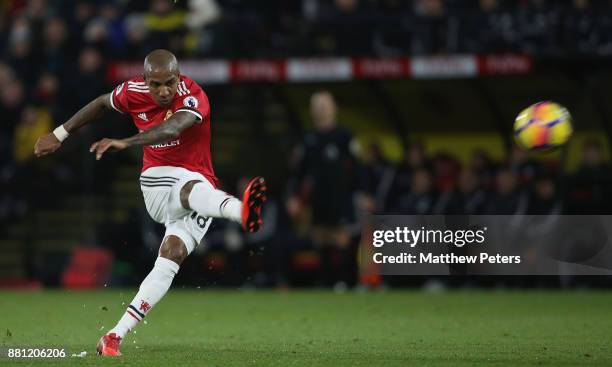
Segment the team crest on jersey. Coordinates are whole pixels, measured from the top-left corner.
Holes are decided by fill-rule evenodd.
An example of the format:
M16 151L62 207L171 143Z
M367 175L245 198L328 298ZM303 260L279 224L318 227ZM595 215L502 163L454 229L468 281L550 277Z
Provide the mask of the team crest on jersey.
M173 114L171 110L168 110L165 116L164 121L168 120Z
M192 96L187 96L183 101L184 106L192 108L194 108L194 109L198 107L198 102L196 98Z

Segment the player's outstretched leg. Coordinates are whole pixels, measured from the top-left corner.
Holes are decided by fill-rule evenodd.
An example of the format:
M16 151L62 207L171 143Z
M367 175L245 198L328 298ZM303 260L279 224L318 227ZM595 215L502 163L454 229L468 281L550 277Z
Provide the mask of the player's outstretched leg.
M187 249L182 240L175 236L171 235L165 238L160 248L159 255L152 270L143 281L138 292L128 307L126 311L115 327L100 339L97 345L97 350L98 354L106 356L121 356L119 349L122 340L129 331L135 328L138 323L143 320L147 313L159 302L169 289L173 280L179 269L179 265L188 255Z
M229 219L241 224L244 230L248 232L256 232L263 224L261 213L262 207L267 198L266 193L267 188L265 181L262 177L255 177L249 183L243 195L242 201L220 190L214 189L209 182L197 181L191 181L186 184L181 191L181 202L184 208L193 210L202 215L208 217Z

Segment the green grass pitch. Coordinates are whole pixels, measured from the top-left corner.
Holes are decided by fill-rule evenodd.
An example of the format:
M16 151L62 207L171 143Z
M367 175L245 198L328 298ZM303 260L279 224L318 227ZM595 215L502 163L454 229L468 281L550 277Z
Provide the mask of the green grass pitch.
M337 294L323 291L237 291L173 290L147 315L147 324L142 324L123 342L121 359L111 360L95 355L95 345L99 337L114 324L133 295L134 290L107 290L89 292L69 291L0 292L0 339L2 347L40 347L59 346L67 348L69 354L87 351L87 356L52 360L0 360L0 365L116 366L274 366L612 366L612 293L587 291L468 291L428 294L415 291L399 291Z

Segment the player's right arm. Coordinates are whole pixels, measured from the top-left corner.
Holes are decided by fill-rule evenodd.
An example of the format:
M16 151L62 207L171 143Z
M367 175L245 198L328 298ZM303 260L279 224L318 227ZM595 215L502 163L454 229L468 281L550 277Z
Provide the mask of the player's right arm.
M45 134L38 139L34 148L35 154L38 158L52 153L59 149L63 141L67 135L77 130L81 127L101 117L105 110L113 109L109 92L98 97L86 105L71 117L67 122L62 125L54 132Z

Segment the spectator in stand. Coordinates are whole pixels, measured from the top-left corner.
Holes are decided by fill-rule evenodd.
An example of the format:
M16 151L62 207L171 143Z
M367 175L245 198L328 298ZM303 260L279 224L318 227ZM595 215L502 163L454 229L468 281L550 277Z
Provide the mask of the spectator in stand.
M320 9L315 28L322 34L318 42L318 47L323 53L327 53L356 56L355 55L363 56L371 54L372 40L372 17L371 10L359 0L334 0L331 6Z
M183 38L186 33L185 20L185 12L181 9L174 7L170 0L153 0L149 10L144 16L144 22L147 28L147 44L150 49L165 48L175 53L179 57L183 55L184 43Z
M472 153L471 159L469 167L477 174L481 181L482 188L488 191L493 190L495 186L496 168L497 170L496 164L490 156L488 152L483 149L477 148Z
M474 170L470 169L463 169L460 173L457 186L453 191L443 194L436 205L436 212L441 214L460 215L477 215L484 214L488 202L487 193L482 188L480 178Z
M390 166L389 162L385 158L381 149L380 145L376 143L371 143L364 152L364 153L360 171L360 187L364 194L365 194L362 207L369 212L373 212L377 210L382 210L384 203L376 200L379 198L380 187L384 176Z
M507 8L502 5L500 0L479 0L479 9L472 14L470 21L463 24L462 38L460 42L466 51L474 53L497 52L506 52L515 50L517 45L517 34L515 14Z
M44 48L44 41L43 36L45 23L51 14L53 8L47 4L47 0L29 0L23 14L29 24L29 41L31 48L31 53L37 60L41 55L42 51Z
M105 20L99 17L95 17L94 19L90 20L85 28L83 36L87 47L92 47L100 52L105 55L110 54L111 49L109 41L109 35L106 22Z
M0 180L0 187L5 185L9 194L4 200L0 197L0 216L19 217L26 213L30 203L35 202L40 203L45 201L48 196L45 188L52 183L52 177L46 176L46 180L32 180L32 171L39 165L37 161L33 161L34 154L31 148L40 134L49 132L52 128L51 116L45 108L41 108L31 105L27 105L22 110L14 131L12 145L13 150L11 154L14 162L2 172L4 177Z
M76 72L66 81L62 90L65 95L62 99L65 103L70 102L66 105L72 112L76 111L81 107L97 97L108 89L105 79L105 73L102 56L95 48L85 48L80 52L76 67ZM81 87L86 85L86 88Z
M590 139L584 142L582 149L582 156L580 165L576 173L569 180L571 189L568 195L568 204L570 212L578 214L583 212L588 213L612 214L612 168L609 163L605 161L604 149L602 143L598 140L594 139Z
M76 50L80 49L84 46L85 42L83 35L88 24L95 16L96 10L94 4L88 1L77 1L72 11L72 15L68 18L72 21L69 23L70 35L70 39L69 44Z
M24 85L20 80L9 75L7 79L3 81L3 87L0 91L0 113L3 119L3 131L6 131L11 137L13 134L15 126L21 115L21 111L26 103L26 97Z
M0 114L3 118L0 131L0 187L4 187L11 180L13 160L12 157L14 128L24 102L24 92L20 82L16 79L13 71L8 65L0 63L0 84L4 86L0 92ZM1 214L8 210L2 210L7 207L1 203L5 201L3 198L4 194L0 195L0 219L5 215ZM6 193L11 192L7 189L3 189L1 193Z
M530 194L526 212L526 214L546 215L557 214L561 214L563 210L563 204L558 190L557 179L552 173L543 171L538 173L531 186Z
M35 144L38 137L52 130L52 121L49 112L43 108L38 108L32 105L28 105L23 109L20 120L15 129L13 148L13 155L15 162L21 165L25 165L34 157L34 153L31 147Z
M609 163L605 159L604 147L601 141L597 139L589 139L584 142L582 149L582 156L580 165L577 174L585 177L594 178L600 177L601 178L609 176L611 171L612 171Z
M549 55L559 53L560 49L558 46L560 37L559 33L559 29L561 22L561 7L556 1L538 0L528 0L519 6L518 15L518 27L520 35L520 47L522 51L529 53L535 53Z
M28 20L25 16L21 16L13 22L9 36L9 51L7 59L12 68L20 79L27 84L30 84L36 77L39 68L39 64L35 62L35 56L32 51L32 46L33 30Z
M446 53L454 51L451 40L455 38L451 36L456 33L458 24L454 18L448 16L446 12L445 2L442 0L416 0L414 3L414 17L412 33L412 54L416 55Z
M525 213L527 206L527 197L525 193L523 193L519 185L519 180L514 170L509 167L503 167L497 172L496 185L496 189L489 202L486 211L488 214L499 215L513 215Z
M122 53L126 59L133 60L143 58L150 50L147 44L148 32L143 16L138 14L131 14L125 18L124 23L126 41L126 46L124 52Z
M46 106L50 106L52 109L61 105L57 99L59 91L59 80L55 74L47 72L44 72L40 77L34 91L33 95L33 99L38 103ZM50 111L55 118L59 115L59 111L54 111Z
M59 17L51 18L45 25L44 32L44 71L51 72L57 74L63 74L67 72L65 69L68 61L74 58L74 50L69 47L66 23Z
M221 43L219 31L220 21L222 14L221 9L215 0L191 0L187 2L189 11L186 17L186 24L189 30L189 33L186 39L186 51L192 55L205 55L210 53L222 46L218 44Z
M109 51L113 57L117 57L124 48L125 46L125 37L123 21L119 7L115 4L110 2L101 6L99 18L104 25L107 45L109 47Z
M608 55L612 54L612 1L607 1L608 4L598 9L595 21L595 27L594 33L596 33L597 40L597 44L591 52L597 55Z
M373 48L376 54L382 57L395 57L409 54L411 49L413 18L412 9L408 2L388 1L381 1L377 4L379 12L375 12L373 42Z
M584 55L589 53L596 49L599 41L597 32L595 32L597 16L594 8L589 0L573 0L573 5L566 10L563 20L562 48L567 52L579 55Z
M528 151L519 147L515 145L513 148L509 162L510 167L518 177L520 184L527 184L531 182L539 170L539 165L537 162L530 158Z
M386 213L387 212L396 209L397 204L402 196L406 194L410 189L414 172L419 169L429 169L429 163L426 158L424 145L420 142L414 142L405 151L401 162L396 166L389 166L386 170L381 180L377 195L377 202L382 203L382 208L377 208Z
M455 187L460 171L460 164L454 156L445 152L438 152L432 159L432 170L434 182L433 182L435 190L441 193L445 193L450 191Z
M437 200L437 196L434 190L432 175L429 170L422 168L418 168L413 173L410 182L410 189L402 192L390 206L386 214L405 215L423 215L432 214Z

